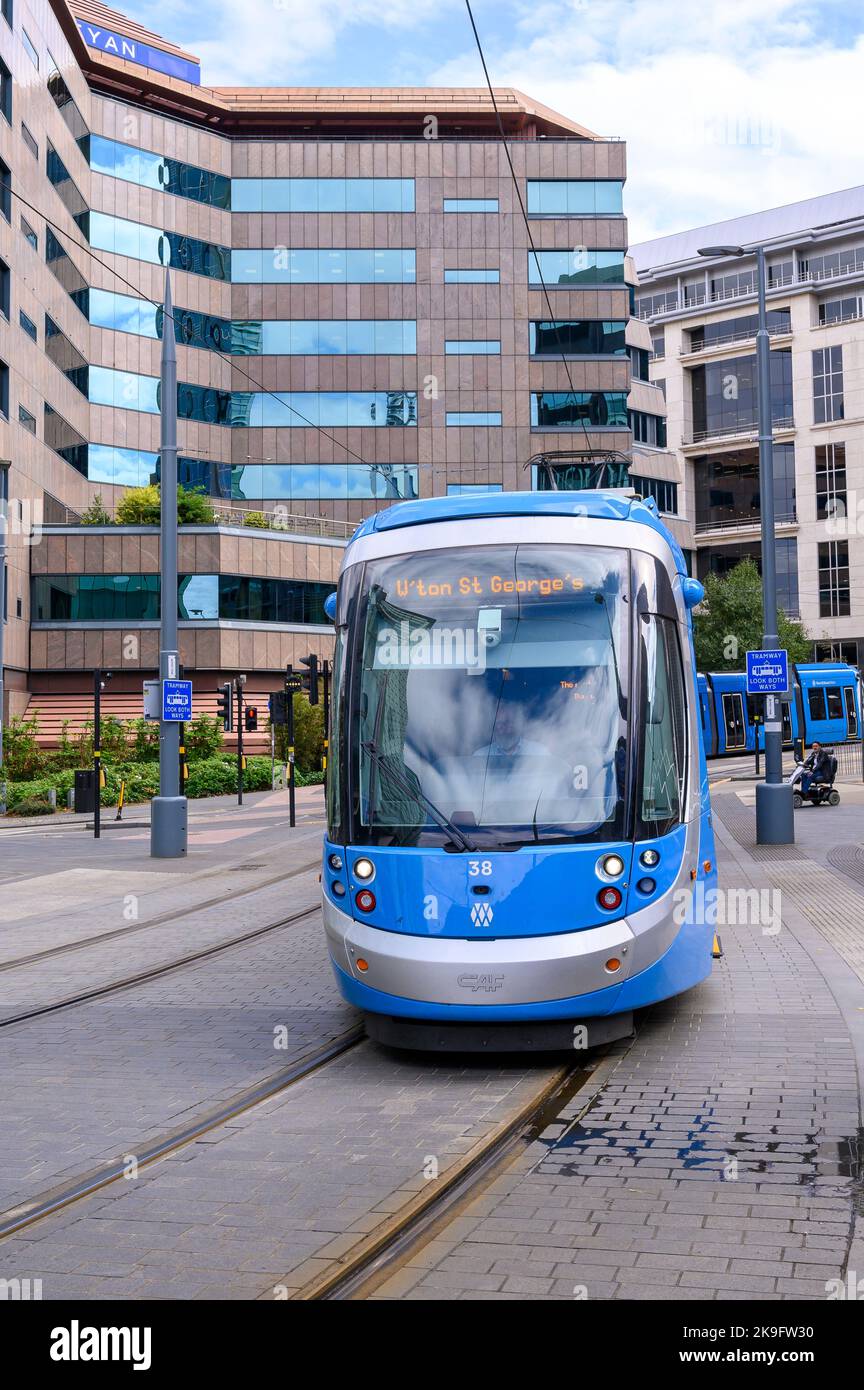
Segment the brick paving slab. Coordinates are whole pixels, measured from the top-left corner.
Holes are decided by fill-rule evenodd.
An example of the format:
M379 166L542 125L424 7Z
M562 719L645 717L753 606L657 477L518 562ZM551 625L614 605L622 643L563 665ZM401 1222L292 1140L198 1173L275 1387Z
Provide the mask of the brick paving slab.
M71 1280L79 1297L166 1298L221 1297L223 1288L244 1294L263 1298L284 1297L331 1264L325 1251L344 1251L368 1229L368 1217L397 1209L425 1185L423 1167L433 1155L444 1174L462 1153L461 1137L469 1131L485 1136L524 1105L557 1068L481 1062L442 1066L441 1060L392 1055L366 1042L281 1095L223 1126L210 1144L198 1143L146 1170L133 1185L118 1184L4 1242L0 1250L0 1277L25 1277L27 1270L42 1271L44 1299L65 1296ZM460 1269L477 1292L501 1290L510 1275ZM438 1274L437 1296L450 1297L450 1273ZM453 1224L460 1238L472 1232L476 1222L465 1218ZM238 1227L237 1212L246 1207L252 1219ZM263 1229L257 1218L263 1208L270 1215Z
M4 1103L0 1116L0 1208L10 1208L99 1165L129 1154L219 1102L274 1073L353 1026L357 1016L338 994L322 945L321 919L317 912L308 919L120 993L10 1027L4 1034ZM274 888L236 908L235 932L278 914L278 891ZM294 881L286 912L318 901L318 883ZM149 947L138 939L134 955L128 946L125 967L145 968Z
M579 1095L546 1134L513 1167L492 1211L433 1263L414 1258L399 1276L420 1275L406 1296L395 1281L384 1282L373 1297L424 1299L434 1295L437 1274L446 1269L448 1294L469 1300L479 1295L468 1278L458 1283L466 1261L479 1257L491 1274L513 1262L514 1274L495 1297L519 1298L520 1273L536 1262L543 1298L572 1300L583 1286L589 1299L775 1301L799 1297L824 1298L826 1281L843 1274L862 1188L857 1047L861 1050L860 1014L864 1013L864 895L793 847L757 855L748 845L752 815L735 794L714 795L723 829L718 827L721 886L781 890L782 911L762 924L726 923L719 928L726 955L709 980L687 994L645 1011L634 1045L617 1044L603 1088L583 1115Z

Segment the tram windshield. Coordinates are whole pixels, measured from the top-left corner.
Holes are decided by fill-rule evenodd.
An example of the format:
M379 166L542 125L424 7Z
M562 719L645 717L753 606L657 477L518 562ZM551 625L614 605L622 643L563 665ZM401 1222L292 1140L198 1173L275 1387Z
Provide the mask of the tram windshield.
M358 838L378 844L443 844L463 849L619 837L623 832L626 767L628 758L629 572L627 551L588 546L546 546L527 544L416 552L367 563L357 651L359 735L355 828Z

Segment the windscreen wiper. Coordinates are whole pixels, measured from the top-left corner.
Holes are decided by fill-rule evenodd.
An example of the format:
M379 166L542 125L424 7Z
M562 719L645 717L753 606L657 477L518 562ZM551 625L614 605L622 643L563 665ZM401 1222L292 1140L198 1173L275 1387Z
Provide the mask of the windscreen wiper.
M415 787L389 764L373 739L362 742L361 746L373 759L377 767L385 772L389 778L417 803L431 814L441 828L447 831L458 847L463 851L477 852L476 847L453 821L448 818L420 789Z

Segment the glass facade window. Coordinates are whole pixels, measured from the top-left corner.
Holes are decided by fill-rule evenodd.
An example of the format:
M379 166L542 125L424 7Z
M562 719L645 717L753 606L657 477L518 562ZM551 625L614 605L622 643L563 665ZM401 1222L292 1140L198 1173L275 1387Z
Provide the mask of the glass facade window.
M443 198L443 212L448 213L457 213L461 212L474 213L499 213L499 203L497 198Z
M35 68L38 70L40 66L40 61L39 54L29 35L26 30L22 26L21 35L23 46Z
M628 412L630 426L634 441L650 447L665 449L667 445L666 417L638 411Z
M527 180L527 212L534 216L565 216L574 217L623 215L623 182L611 180Z
M26 124L22 121L21 128L22 138L27 148L34 158L38 160L39 156L39 145L32 133Z
M376 501L385 502L416 499L419 495L418 466L413 464L250 464L244 465L214 464L208 490L213 496L258 503L287 501L326 500Z
M224 620L276 623L329 625L323 610L324 601L333 588L332 583L209 574L179 575L178 618L193 622ZM158 574L88 575L36 575L31 581L31 612L35 622L75 622L158 621L160 614L160 584Z
M11 126L12 120L13 81L11 72L4 61L0 58L0 112Z
M656 315L678 310L678 297L677 290L664 292L652 295L641 296L636 303L636 313L642 320Z
M456 284L467 283L500 283L500 271L496 268L445 268L444 275L444 282Z
M665 329L660 329L651 331L651 354L653 358L665 358Z
M332 428L347 427L393 427L417 426L417 392L390 391L385 392L283 392L270 394L253 392L234 392L231 410L231 423L238 426L287 428L317 426Z
M848 540L822 543L818 545L819 608L821 617L838 617L850 615L850 590L849 551Z
M683 285L683 298L685 307L704 303L706 298L706 286L704 276L692 281L685 281Z
M445 340L445 353L449 355L499 355L501 351L501 340Z
M11 224L12 178L10 167L0 158L0 214Z
M44 346L46 355L72 384L86 397L88 393L88 362L50 316L46 314L44 323L45 333Z
M489 411L465 411L461 412L446 412L446 426L501 426L502 422L501 412Z
M547 356L594 356L603 355L626 356L628 350L625 340L625 320L605 321L582 320L578 321L536 321L529 324L529 349L532 355Z
M36 232L27 220L22 216L20 222L22 234L27 242L33 249L38 251L38 236Z
M124 448L113 445L90 443L87 447L87 458L86 475L90 481L113 485L136 487L148 485L155 480L158 461L158 453ZM180 467L178 459L178 475Z
M842 345L812 351L813 379L814 424L844 420L843 352Z
M734 317L720 322L702 325L689 330L690 351L700 351L707 347L730 342L745 340L756 335L758 324L758 314ZM791 311L787 308L767 310L767 324L769 333L791 333Z
M531 394L531 427L547 429L556 428L570 429L581 428L583 423L593 427L612 427L628 430L627 392L546 392Z
M36 436L36 419L23 405L19 403L19 410L18 414L19 424L29 432Z
M698 578L702 581L709 572L725 578L745 557L752 559L761 573L761 547L758 542L748 543L738 542L734 545L719 547L702 547L696 551ZM776 559L778 605L786 614L795 617L799 612L797 542L795 538L777 538L775 551Z
M380 250L368 249L292 249L277 247L249 250L236 250L231 253L231 278L234 283L358 284L391 283L414 283L416 279L416 252L412 249Z
M857 247L802 259L799 269L799 278L804 279L811 278L816 279L831 278L864 270L864 247Z
M198 202L225 209L231 208L231 180L226 176L147 151L117 142L95 134L90 137L89 153L91 169L95 172Z
M87 442L67 421L46 402L44 406L44 442L69 464L85 476L87 475Z
M761 517L758 451L755 447L713 455L698 456L694 459L695 517L697 531L740 525L758 526ZM796 490L794 446L790 443L775 443L773 452L774 464L774 507L776 522L787 522L796 520Z
M87 283L51 229L46 224L45 233L45 253L46 263L70 297L85 317L87 313L88 287Z
M722 300L756 293L756 267L751 269L713 276L711 280L711 300Z
M671 481L651 478L630 473L629 481L630 484L640 497L654 499L660 512L672 515L678 515L678 483Z
M72 218L86 239L90 240L90 210L78 187L50 141L46 141L46 170L48 178Z
M631 363L631 371L632 379L645 382L650 382L649 365L649 354L648 350L636 347L630 347L629 352Z
M49 74L47 82L48 91L85 158L88 159L88 154L90 134L89 129L63 78L55 61L49 51Z
M177 269L223 281L231 280L232 253L229 248L102 213L94 211L90 216L90 241L94 248L157 264L170 265Z
M291 212L298 213L399 212L410 213L415 210L414 179L388 178L236 178L231 181L231 207L234 212Z
M717 360L691 369L694 438L697 439L750 430L757 425L757 369L755 356ZM770 352L771 396L772 418L775 425L791 424L793 417L792 362L790 349L777 349Z
M154 414L159 413L158 378L115 369L94 366L90 368L89 385L89 398L92 404L141 411ZM178 383L178 402L184 387Z
M262 322L234 323L232 348L235 353L259 353L265 355L415 355L417 350L416 325L415 320L296 320L290 321L266 320Z
M847 484L845 443L839 442L815 446L817 520L823 520L847 516Z
M471 484L447 483L447 495L479 495L502 492L503 488L501 484Z
M528 281L530 285L563 286L616 283L624 284L624 252L579 248L567 251L548 250L528 253Z
M828 324L860 318L864 315L864 300L863 296L853 294L821 303L818 308L818 318L819 324Z

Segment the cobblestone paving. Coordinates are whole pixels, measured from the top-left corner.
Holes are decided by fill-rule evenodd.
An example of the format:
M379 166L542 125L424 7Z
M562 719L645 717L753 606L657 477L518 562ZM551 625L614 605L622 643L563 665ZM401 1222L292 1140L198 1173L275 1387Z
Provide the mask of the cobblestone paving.
M282 1068L352 1026L357 1016L339 997L322 944L320 915L308 919L155 980L101 999L10 1027L4 1034L4 1103L0 1117L0 1207L8 1208L110 1159L130 1153L206 1108ZM318 900L318 881L293 898L289 906L293 910ZM276 1048L274 1029L286 1028ZM124 968L143 964L126 956ZM252 926L255 909L244 899ZM149 950L140 940L135 952ZM264 921L273 908L265 903Z
M720 926L725 957L702 987L647 1012L633 1048L618 1047L618 1063L584 1115L578 1097L536 1145L444 1232L376 1292L379 1299L628 1299L769 1301L824 1298L826 1281L842 1276L862 1193L859 1094L855 1054L846 1020L824 975L826 945L795 914L802 909L841 953L860 938L832 928L833 918L851 915L861 935L864 900L806 861L797 879L786 864L760 864L748 876L743 852L721 854L721 886L766 887L784 875L783 924ZM857 1008L864 1002L856 981Z
M0 1246L0 1277L42 1277L44 1298L279 1298L302 1286L425 1186L424 1170L433 1157L442 1172L534 1093L555 1068L491 1065L485 1060L466 1066L402 1057L364 1043L326 1068L143 1173L135 1184L119 1183L67 1211L41 1221Z

